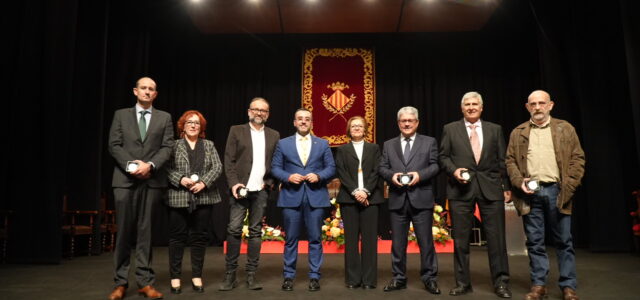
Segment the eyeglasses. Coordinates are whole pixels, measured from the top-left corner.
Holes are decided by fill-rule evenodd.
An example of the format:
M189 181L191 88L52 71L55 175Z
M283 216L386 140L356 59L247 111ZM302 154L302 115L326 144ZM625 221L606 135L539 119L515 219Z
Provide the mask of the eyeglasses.
M186 125L190 125L193 126L198 127L200 126L200 122L198 121L186 121L185 123Z
M364 125L356 124L349 126L352 128L364 128Z
M259 113L257 112L265 114L269 113L269 110L265 110L256 108L250 108L248 109L254 113Z

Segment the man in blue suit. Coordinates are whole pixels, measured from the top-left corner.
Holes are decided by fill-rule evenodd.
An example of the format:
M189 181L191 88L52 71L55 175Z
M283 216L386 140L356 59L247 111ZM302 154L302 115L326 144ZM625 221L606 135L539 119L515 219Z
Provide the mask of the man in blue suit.
M298 109L295 113L293 124L297 130L296 134L280 140L273 155L272 164L272 173L282 184L277 205L282 208L286 235L286 239L284 255L284 279L282 290L293 291L293 283L296 273L296 268L300 230L301 225L304 224L307 230L309 246L309 275L310 281L308 289L312 291L319 291L320 268L323 258L321 239L321 231L324 208L330 207L329 197L326 185L335 174L335 164L327 141L310 134L313 123L311 112L305 109Z
M438 269L432 234L433 210L434 204L433 179L439 171L438 160L438 146L435 138L416 133L419 123L418 112L416 108L408 106L400 109L397 114L397 120L401 135L385 142L383 148L383 156L379 166L379 173L389 184L389 200L390 220L392 232L392 265L393 279L384 288L385 293L406 288L406 259L407 235L411 221L414 227L420 251L420 273L421 279L427 291L433 294L441 294L437 284L437 273Z

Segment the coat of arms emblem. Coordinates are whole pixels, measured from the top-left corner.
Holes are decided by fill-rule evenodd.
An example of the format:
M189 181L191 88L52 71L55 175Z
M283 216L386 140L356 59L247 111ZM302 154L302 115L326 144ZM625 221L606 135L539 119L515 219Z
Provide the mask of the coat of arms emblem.
M347 121L343 114L347 112L352 106L356 98L356 97L353 93L348 97L342 92L350 87L344 83L338 81L331 84L326 87L334 90L330 97L323 93L321 98L323 104L326 109L334 114L334 116L328 120L332 121L335 117L340 116L346 121Z

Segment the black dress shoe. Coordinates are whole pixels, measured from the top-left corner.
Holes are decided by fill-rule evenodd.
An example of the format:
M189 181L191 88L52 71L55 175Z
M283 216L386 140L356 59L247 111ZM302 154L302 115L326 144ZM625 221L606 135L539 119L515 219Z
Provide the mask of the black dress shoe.
M449 295L453 296L457 296L462 295L469 293L473 291L471 286L465 286L459 285L454 288L450 290Z
M281 289L285 291L293 291L293 279L289 278L285 278L283 283Z
M320 284L318 279L312 278L309 283L308 290L311 291L316 291L320 290Z
M179 286L175 287L171 286L170 290L172 294L181 294L182 290L181 291L181 286Z
M512 294L508 287L503 285L501 285L495 288L495 293L498 297L505 298L511 298L512 296Z
M427 291L432 294L440 294L441 292L436 281L434 280L430 280L432 281L424 282L424 285Z
M204 289L203 285L195 285L192 281L192 288L195 292L200 293L204 293Z
M363 287L363 289L376 289L376 286L374 285L369 285L365 284L361 287Z
M402 282L397 280L391 280L384 288L383 290L386 292L399 290L402 289L406 289L406 282Z
M349 289L355 289L360 287L362 285L360 284L348 284L345 286Z

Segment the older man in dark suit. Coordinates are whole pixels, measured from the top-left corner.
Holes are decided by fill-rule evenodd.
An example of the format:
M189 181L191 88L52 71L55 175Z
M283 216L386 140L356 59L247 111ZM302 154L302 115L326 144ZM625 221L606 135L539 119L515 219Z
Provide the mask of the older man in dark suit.
M143 77L138 80L132 92L138 98L135 107L121 109L115 112L109 136L108 149L117 164L114 169L112 185L114 194L118 232L114 257L115 269L114 280L116 286L108 298L112 300L123 299L128 283L131 249L135 246L136 272L136 281L139 288L138 292L148 298L158 299L164 296L153 287L155 275L151 265L151 229L152 217L156 204L161 198L167 185L167 175L162 168L170 157L173 144L172 118L168 113L154 108L152 104L157 96L156 84L151 78Z
M406 262L407 234L412 221L420 249L420 273L421 279L427 291L433 294L441 294L437 282L437 276L438 268L432 233L433 211L434 204L433 181L439 170L437 161L438 152L436 139L428 136L417 134L419 122L418 109L408 106L400 109L397 114L397 120L401 135L385 142L383 148L383 155L379 168L379 173L389 184L389 205L392 234L392 266L393 278L384 288L384 292L392 291L406 288Z
M321 239L321 229L325 208L330 207L329 196L326 185L335 173L335 164L327 141L312 135L311 131L313 122L311 111L304 109L298 109L295 114L293 123L297 130L295 135L281 139L278 143L272 159L272 173L282 184L277 205L282 208L286 238L284 257L284 266L282 290L293 291L293 281L296 275L296 268L298 252L298 243L301 225L305 224L309 243L309 291L318 291L320 287L320 269L323 259Z
M469 267L469 240L475 206L479 207L485 235L487 237L489 261L493 286L496 295L503 298L511 298L511 293L508 288L509 274L505 235L505 218L504 201L509 201L511 196L509 180L506 172L505 161L506 148L501 126L480 119L483 109L482 96L476 92L468 92L462 96L461 107L464 118L445 125L440 146L439 164L449 176L447 191L452 219L454 242L454 269L456 286L448 293L453 296L462 295L472 291Z
M264 125L269 117L269 103L264 98L256 97L250 101L248 111L249 122L245 124L232 126L227 139L224 162L226 175L232 196L230 200L230 220L227 230L227 248L225 277L218 290L225 291L233 289L237 284L236 277L244 217L248 214L249 232L246 271L247 287L252 290L262 289L261 285L256 278L262 240L262 223L271 185L273 185L273 179L270 173L272 156L280 136L278 132ZM244 190L247 194L239 195L239 190Z

